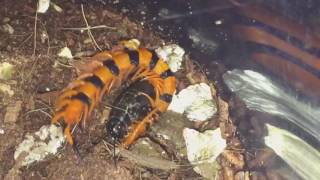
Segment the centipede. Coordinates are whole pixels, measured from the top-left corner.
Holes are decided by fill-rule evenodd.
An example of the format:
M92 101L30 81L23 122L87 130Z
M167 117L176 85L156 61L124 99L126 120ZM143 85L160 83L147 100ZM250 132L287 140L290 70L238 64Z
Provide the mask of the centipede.
M143 135L158 117L161 113L166 111L171 101L176 88L176 78L165 61L157 56L154 50L141 47L133 48L126 47L120 50L104 51L96 54L89 59L95 66L91 71L82 74L70 83L66 88L62 90L56 101L54 108L55 112L51 123L62 126L67 142L74 147L75 144L72 135L72 130L80 124L84 128L93 110L101 101L103 97L108 95L111 91L116 90L124 83L129 83L128 87L117 97L113 106L118 108L111 110L109 119L105 124L107 136L122 147L127 148Z
M239 39L245 41L251 52L251 59L252 59L273 74L278 76L305 95L319 99L320 95L319 91L320 87L320 58L319 54L320 50L320 39L313 30L313 29L306 24L302 24L294 21L294 19L285 16L276 11L258 4L253 4L239 7L236 12L238 22L232 26L233 34Z

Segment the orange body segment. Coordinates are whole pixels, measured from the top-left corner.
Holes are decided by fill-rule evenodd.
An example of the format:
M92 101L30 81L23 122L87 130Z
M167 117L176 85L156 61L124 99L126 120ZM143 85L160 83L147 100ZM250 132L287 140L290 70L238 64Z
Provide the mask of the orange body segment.
M92 61L98 62L96 67L92 69L92 72L85 73L70 83L66 89L62 91L56 102L55 109L55 114L51 123L63 125L65 135L69 144L73 144L74 142L72 138L71 131L77 124L86 122L92 111L104 94L109 93L113 89L118 87L123 82L127 80L131 81L149 81L156 93L156 95L154 99L148 96L153 110L139 123L134 126L128 128L132 129L123 144L127 147L145 132L147 125L152 123L154 114L165 111L170 102L167 99L171 101L170 97L164 100L160 98L164 95L164 97L169 97L173 95L176 85L175 78L171 73L161 78L161 74L170 71L167 64L162 60L156 57L153 52L144 48L134 50L128 50L109 52L106 51L99 53L91 58Z

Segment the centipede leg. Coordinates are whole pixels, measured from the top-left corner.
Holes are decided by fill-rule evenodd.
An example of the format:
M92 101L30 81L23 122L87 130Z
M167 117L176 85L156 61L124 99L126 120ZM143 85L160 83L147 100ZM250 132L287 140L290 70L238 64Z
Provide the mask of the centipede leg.
M88 77L90 77L94 75L93 73L87 73L83 74L80 74L82 75L78 76L77 80L82 80Z
M114 146L116 146L116 142L114 138L113 140L113 157L114 165L117 169L117 165L116 152L115 151L116 147Z
M58 112L60 113L56 113L54 117L52 119L52 123L54 124L58 124L60 119L65 115L65 112Z
M70 124L69 125L68 124L64 130L64 133L66 137L67 141L70 145L73 145L74 143L71 133Z
M82 125L81 123L83 130L85 128L88 115L89 111L89 107L86 105L84 105L84 107L83 116L81 120L82 120Z
M109 93L110 92L112 87L113 87L114 80L112 79L110 83L106 85L105 85L101 91L99 99L100 102L101 100L102 99L104 94L107 93Z
M92 112L96 104L96 100L93 100L89 108L88 107L89 111L88 109L88 114L89 116Z
M100 100L99 98L100 94L100 90L97 90L97 92L95 92L94 98L93 96L89 109L88 107L89 111L88 109L88 115L90 115L91 114L93 110L97 103L98 104Z
M147 98L151 104L152 107L155 107L155 102L148 94L141 92L138 93L141 94L145 96L146 98L147 96Z
M78 92L74 90L65 90L67 91L63 91L61 95L57 100L57 102L61 101L61 100L72 96L77 94Z
M163 87L163 79L159 78L156 78L148 80L155 88L155 89L159 89L157 90L162 91Z
M71 100L69 99L64 100L59 102L57 102L55 110L58 111L59 111L71 102Z
M76 80L71 83L65 88L63 92L67 90L73 89L82 85L86 83L81 79L78 79Z
M90 60L90 61L86 66L84 70L83 69L81 73L80 71L80 76L85 75L85 74L93 72L98 68L104 65L103 64L101 61L97 60L93 59L95 60Z
M140 78L144 76L141 76L141 73L145 71L145 68L140 67L139 69L138 67L138 69L134 74L131 79L131 81L135 81Z
M93 56L93 59L98 59L95 61L105 60L107 58L112 58L112 54L111 56L110 52L106 51L102 51L104 52L101 52Z
M160 111L156 108L155 108L141 121L142 122L138 124L134 127L132 132L130 132L130 134L124 141L121 145L121 147L126 148L128 148L136 139L144 134L147 128L146 127L150 126L153 121L153 118L157 118L158 116L158 111ZM156 117L153 116L157 115L156 116Z
M78 142L74 139L74 145L73 143L72 148L78 158L79 157L81 159L83 159L83 157L80 152L79 147L79 146Z
M81 75L76 79L76 80L69 84L65 90L68 90L73 89L82 85L86 83L83 81L83 80L88 77L90 77L94 75L93 73L86 73Z
M147 71L145 71L140 74L141 78L142 76L144 80L150 79L159 78L159 75L153 72L149 71L145 70Z

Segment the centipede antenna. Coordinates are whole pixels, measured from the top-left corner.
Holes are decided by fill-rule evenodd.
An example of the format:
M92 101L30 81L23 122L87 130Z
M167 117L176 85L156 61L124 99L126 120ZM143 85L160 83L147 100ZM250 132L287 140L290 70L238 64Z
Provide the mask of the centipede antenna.
M126 109L121 108L116 106L110 105L112 104L108 104L104 106L107 108L111 108L110 109L112 108L120 110L126 112Z
M73 134L75 130L78 125L78 124L77 122L73 128L72 127L71 134Z
M76 156L80 158L82 161L83 157L81 155L79 150L77 141L74 139L74 144L72 146L73 149L76 154Z
M113 157L114 165L117 169L117 163L115 150L116 146L115 148L115 138L113 138Z

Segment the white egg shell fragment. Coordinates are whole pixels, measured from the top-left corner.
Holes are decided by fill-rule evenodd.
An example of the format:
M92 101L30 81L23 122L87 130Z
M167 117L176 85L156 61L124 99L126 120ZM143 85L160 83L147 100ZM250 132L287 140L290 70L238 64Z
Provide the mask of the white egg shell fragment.
M73 57L71 50L67 47L65 47L61 49L58 54L59 57L63 57L68 59L72 59Z
M14 159L20 162L21 166L25 166L30 164L36 161L38 161L42 160L50 154L56 154L59 148L61 147L65 140L61 127L58 127L54 125L46 125L44 126L43 126L36 132L32 135L29 134L25 136L25 138L18 146L14 154Z
M40 13L45 13L48 9L50 5L50 0L38 0L37 12Z
M188 159L193 166L194 164L194 170L205 178L214 179L218 166L216 159L222 152L226 147L226 140L221 137L220 129L212 130L208 130L202 133L192 129L186 128L183 131L183 135L186 143L187 151L187 155Z
M175 44L170 44L172 45L167 45L159 48L155 50L158 56L166 61L170 68L172 72L175 72L181 69L181 64L185 53L184 49L179 46Z
M11 79L14 72L14 66L11 64L7 62L2 62L4 63L0 63L0 79L3 80L7 80Z
M178 113L186 113L187 116L190 120L195 121L202 121L206 120L211 117L215 114L217 110L216 106L212 97L210 86L209 86L205 83L202 83L198 84L192 85L180 91L178 95L174 95L171 103L168 108L168 110L171 110Z

